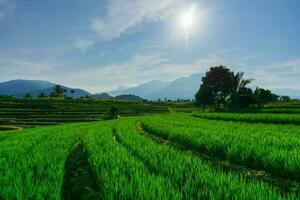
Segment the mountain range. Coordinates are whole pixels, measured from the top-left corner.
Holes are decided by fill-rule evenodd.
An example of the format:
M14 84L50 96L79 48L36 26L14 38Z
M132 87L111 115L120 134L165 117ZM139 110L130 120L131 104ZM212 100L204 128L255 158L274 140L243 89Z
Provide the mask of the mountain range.
M11 95L17 98L21 98L25 96L28 92L32 97L36 97L40 94L43 93L47 95L50 95L53 90L55 85L57 85L57 84L49 82L50 81L36 80L23 80L19 79L17 80L13 80L5 82L0 83L0 95ZM74 88L70 88L65 86L61 86L66 90L66 96L72 96L76 98L78 98L82 96L89 96L92 95L88 92L84 90ZM72 95L71 90L75 90L73 94Z
M131 99L137 100L144 99L151 100L155 101L159 99L169 99L173 100L180 99L193 99L195 94L199 87L201 82L202 74L194 74L187 77L182 77L177 79L173 81L167 81L155 80L147 82L138 86L125 89L119 89L105 93L100 93L92 94L87 91L78 88L74 88L62 86L66 91L66 96L77 98L84 96L87 96L95 98L108 99L114 98L119 99ZM0 95L11 95L17 98L22 98L28 93L30 93L32 97L37 97L41 93L48 95L52 92L54 87L54 86L58 84L47 81L39 80L22 80L18 79L0 83ZM300 99L300 90L288 88L274 88L270 90L275 94L282 95L286 95L291 97ZM74 90L74 93L71 93L71 90Z
M177 80L166 82L168 81L155 80L139 85L139 86L126 89L118 89L107 93L113 96L123 94L131 94L139 96L145 99L152 100L165 99L165 98L173 100L180 99L193 99L194 95L197 91L199 87L201 82L202 74L193 74L193 75L176 79Z

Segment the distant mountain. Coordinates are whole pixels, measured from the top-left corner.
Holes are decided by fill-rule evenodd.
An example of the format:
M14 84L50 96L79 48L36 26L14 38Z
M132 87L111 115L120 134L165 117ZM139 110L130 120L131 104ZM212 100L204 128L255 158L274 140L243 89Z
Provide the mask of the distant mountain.
M80 89L70 88L65 86L61 86L66 90L65 94L66 96L71 97L78 98L86 96L90 96L91 94L88 92L84 90ZM52 87L40 90L37 90L29 92L17 94L12 95L17 98L22 98L28 93L30 93L31 96L35 98L36 97L37 97L42 93L46 94L47 96L51 94L51 92L53 92L55 86L52 86ZM73 92L75 93L71 93L71 90L75 91Z
M106 93L101 93L99 94L94 94L89 97L95 98L102 99L112 99L113 97Z
M167 82L158 80L154 80L140 85L139 86L125 89L120 89L113 91L109 92L110 95L115 96L125 94L131 94L139 96L143 98L150 99L151 99L151 94L152 94L159 91L163 89L171 83L169 82Z
M163 99L165 98L175 100L179 98L180 99L192 99L194 98L194 94L196 93L200 86L202 75L203 74L193 74L192 76L180 78L173 81L167 86L161 90L157 92L152 94L151 99L155 100L159 99Z
M120 100L137 101L141 101L144 100L140 97L135 95L129 94L125 94L123 95L119 95L115 97L115 99Z
M123 90L116 90L108 93L113 96L123 94L131 94L139 96L142 98L150 100L154 100L163 99L165 98L175 100L179 98L182 99L193 99L194 95L197 91L200 85L202 74L194 74L190 76L177 79L171 82L167 82L158 80L151 81L143 84L139 86L130 88Z
M291 97L292 98L300 99L300 90L288 88L274 88L269 90L273 91L271 92L278 95L281 95L282 97L282 95Z
M37 80L13 80L9 81L0 83L0 94L5 95L10 95L27 93L33 91L41 90L49 88L54 86L56 84L47 81Z

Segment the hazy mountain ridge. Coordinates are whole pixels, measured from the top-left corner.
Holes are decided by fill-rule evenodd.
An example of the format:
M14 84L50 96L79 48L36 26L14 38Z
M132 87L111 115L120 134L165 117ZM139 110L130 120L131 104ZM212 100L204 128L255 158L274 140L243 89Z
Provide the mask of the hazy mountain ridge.
M178 99L193 99L195 94L199 87L201 82L202 74L193 74L193 75L186 77L179 78L173 81L168 82L164 81L158 80L151 81L140 85L140 86L130 88L123 90L117 90L109 92L108 93L113 96L118 95L123 93L136 95L141 97L145 99L152 100L164 99L165 98L174 100Z
M6 95L10 95L27 93L31 91L43 90L55 86L55 84L48 81L38 80L26 80L16 79L18 80L13 80L0 83L0 94Z
M159 91L163 89L168 85L170 84L170 82L158 80L155 80L148 82L135 87L124 89L120 89L109 92L108 93L109 95L116 96L126 94L132 94L147 99L151 99L151 94Z
M106 93L102 93L92 94L87 91L80 89L73 88L62 86L67 91L66 96L77 98L84 96L88 96L94 98L106 99L110 99L122 95L132 95L137 96L142 99L152 100L155 101L159 99L165 99L165 98L173 100L180 99L193 99L194 95L197 91L199 87L201 82L202 74L193 74L193 75L186 77L179 78L173 81L167 81L155 80L148 82L135 87L124 89L120 89L116 90ZM48 81L38 80L23 80L19 79L17 80L13 80L0 83L0 95L11 95L17 98L22 98L27 94L25 93L30 93L32 97L36 97L42 92L47 95L50 95L56 83L52 83ZM296 89L286 88L274 88L269 90L278 95L286 95L292 98L296 98L300 99L300 90ZM72 94L70 91L72 90L76 91ZM137 97L132 99L138 99Z

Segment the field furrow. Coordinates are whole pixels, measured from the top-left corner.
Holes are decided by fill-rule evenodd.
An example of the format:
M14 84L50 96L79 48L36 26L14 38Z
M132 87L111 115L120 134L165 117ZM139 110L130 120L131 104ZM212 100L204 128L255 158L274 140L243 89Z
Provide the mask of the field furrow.
M148 171L140 160L138 160L133 156L122 146L117 142L115 137L113 137L112 128L112 124L107 123L100 126L95 127L84 136L83 141L88 151L89 157L89 161L96 174L100 184L99 193L100 191L102 199L182 199L181 193L173 188L172 184L163 178L156 176Z
M88 161L88 154L81 139L74 146L70 152L66 160L65 167L65 171L63 183L62 188L62 199L67 200L71 200L75 199L79 200L95 198L93 199L101 199L101 195L98 191L100 187L99 182L96 175L93 171L89 162Z

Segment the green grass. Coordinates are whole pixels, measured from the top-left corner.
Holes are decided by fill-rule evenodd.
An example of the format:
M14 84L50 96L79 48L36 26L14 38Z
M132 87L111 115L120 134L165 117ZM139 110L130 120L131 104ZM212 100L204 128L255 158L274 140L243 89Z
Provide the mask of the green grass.
M169 140L181 143L194 150L203 152L219 158L260 170L265 170L273 175L294 180L300 180L300 131L299 126L291 125L277 125L255 124L232 122L209 120L189 117L185 115L173 115L171 116L159 116L145 119L142 122L143 127L148 131L156 135L160 136Z
M93 199L239 199L299 199L299 193L282 191L273 184L260 180L250 178L236 171L224 171L191 152L203 150L211 156L216 156L228 161L259 169L263 169L277 176L283 177L289 180L300 180L300 129L294 125L251 124L247 123L210 120L192 117L187 114L162 115L135 117L125 117L117 120L96 122L76 123L72 124L20 130L0 132L0 199L62 199L63 196L70 199L70 195ZM144 129L157 136L166 140L183 144L191 153L167 144L162 144L141 133L137 126L140 121Z
M300 109L298 108L263 108L259 109L251 109L235 110L230 110L226 112L233 113L265 113L282 114L300 114Z
M165 177L165 179L169 180L177 189L181 191L184 199L256 199L280 199L281 197L279 193L267 185L260 182L252 181L246 181L241 177L229 172L225 174L221 171L215 171L210 169L209 165L205 164L200 158L184 153L165 145L159 145L148 138L139 134L136 128L135 129L136 120L132 119L126 120L118 121L116 127L116 134L117 140L130 151L134 155L152 170L154 174Z
M179 191L173 188L172 184L163 178L152 174L144 165L144 164L128 152L125 148L118 144L112 134L112 129L111 124L106 123L91 130L88 133L84 138L84 143L86 146L90 156L89 160L96 173L97 176L100 181L101 188L98 189L102 194L102 199L181 199L181 195Z
M64 163L69 151L78 139L86 130L86 125L76 125L71 128L68 126L60 126L49 128L30 129L17 132L17 136L11 136L10 138L2 139L0 143L0 198L7 199L60 199L61 186L62 184L64 173Z
M263 123L282 124L293 124L300 125L300 115L288 114L276 114L256 113L194 113L193 116L196 117L207 119L217 120L232 121L244 122L255 123Z

